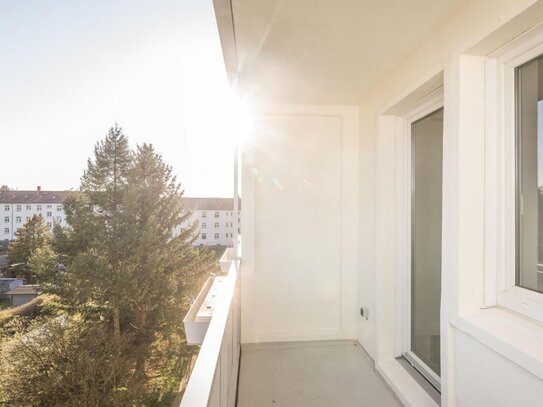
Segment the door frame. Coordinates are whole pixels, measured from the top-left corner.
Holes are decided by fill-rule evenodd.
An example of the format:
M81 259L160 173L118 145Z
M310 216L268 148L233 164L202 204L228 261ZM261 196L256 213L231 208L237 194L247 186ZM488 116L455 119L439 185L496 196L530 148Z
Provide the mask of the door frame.
M413 214L412 201L414 193L412 158L413 151L412 146L412 124L434 112L444 107L444 96L443 87L440 87L415 103L396 117L396 204L396 235L397 259L397 285L396 289L397 299L396 312L397 320L396 324L395 357L405 357L439 392L441 387L441 378L418 357L411 350L411 303L412 297L411 293L412 251L412 227L411 222Z

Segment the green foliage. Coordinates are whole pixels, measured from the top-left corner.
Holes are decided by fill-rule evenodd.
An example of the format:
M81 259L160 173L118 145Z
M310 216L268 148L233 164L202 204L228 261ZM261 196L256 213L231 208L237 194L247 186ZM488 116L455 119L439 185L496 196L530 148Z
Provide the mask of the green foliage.
M185 345L181 326L188 304L186 294L192 285L215 266L216 260L212 252L191 247L195 238L194 227L174 237L174 229L191 215L183 205L183 192L168 166L149 144L144 144L131 151L121 129L115 125L95 148L94 158L89 160L78 192L72 193L64 202L67 226L53 228L54 241L31 248L25 262L30 271L35 273L46 293L57 297L59 313L39 322L9 330L13 335L2 345L0 359L13 362L0 366L0 401L12 405L144 406L169 405L176 393L178 384L196 350Z
M33 274L29 264L32 255L35 250L51 247L51 235L49 230L45 224L41 215L33 215L23 226L16 231L16 240L10 243L8 249L8 256L11 267L15 276L23 276L28 284L35 282Z

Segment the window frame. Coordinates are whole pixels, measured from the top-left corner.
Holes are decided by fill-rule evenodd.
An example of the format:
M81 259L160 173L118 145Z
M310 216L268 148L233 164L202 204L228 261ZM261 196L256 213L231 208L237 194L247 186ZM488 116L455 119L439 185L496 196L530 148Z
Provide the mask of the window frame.
M543 323L543 294L516 285L517 259L517 228L516 224L517 208L517 127L516 114L517 110L516 85L516 68L533 59L543 55L543 29L539 28L525 35L488 55L485 61L486 81L485 190L485 262L484 307L500 306Z
M396 245L398 252L396 296L398 300L396 304L397 325L395 347L395 357L405 357L438 391L441 386L441 378L415 354L411 351L411 304L412 298L411 294L412 260L412 227L411 223L412 217L413 182L412 153L412 124L444 107L444 90L442 86L412 105L396 117L396 155L397 159L396 174L396 194L398 198L396 203L397 223L397 240Z

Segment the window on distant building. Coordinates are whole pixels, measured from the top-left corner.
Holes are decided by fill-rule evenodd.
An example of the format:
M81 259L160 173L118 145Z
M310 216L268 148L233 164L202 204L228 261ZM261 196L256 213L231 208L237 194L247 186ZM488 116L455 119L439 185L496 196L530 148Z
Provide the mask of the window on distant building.
M238 233L240 233L240 228L238 228Z
M228 227L228 222L226 222L225 226Z
M28 216L26 216L25 221L29 221L30 217Z
M207 228L207 224L206 223L202 223L202 227L200 228L205 229Z
M21 205L16 205L16 211L19 212L21 211Z
M21 218L22 217L18 216L16 218L16 223L21 223Z
M9 234L10 230L9 228L5 228L4 230L4 234Z
M47 212L46 216L48 217L52 217L52 212Z
M206 233L202 233L201 237L204 241L207 237Z
M5 205L4 209L5 207L5 211L9 211L10 210L10 206L9 205Z
M31 205L26 205L26 210L31 210Z
M52 207L52 205L47 205L47 209L51 209Z
M37 210L40 211L42 210L42 205L37 205Z
M47 222L47 227L51 229L52 227L52 223L51 222Z
M214 216L215 218L219 218L219 212L215 212Z
M219 233L215 233L214 236L215 239L219 239Z
M62 222L62 218L59 216L57 216L56 219L58 223L61 223Z
M206 211L202 212L202 218L206 218L207 217L207 213L205 212Z
M5 223L9 223L10 219L9 217L5 217L4 219Z
M62 206L61 205L57 205L57 209L56 207L57 211L62 211Z
M227 232L225 237L228 238L228 234Z
M233 236L233 234L231 232L230 235L231 239Z
M215 229L219 228L219 223L215 223L214 226Z

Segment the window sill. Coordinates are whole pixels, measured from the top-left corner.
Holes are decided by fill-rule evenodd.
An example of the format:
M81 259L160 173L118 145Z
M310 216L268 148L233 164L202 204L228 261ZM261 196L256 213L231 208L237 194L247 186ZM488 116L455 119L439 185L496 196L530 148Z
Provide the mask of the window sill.
M508 310L498 307L483 309L476 313L456 318L451 321L451 325L471 336L501 355L522 367L538 377L543 379L543 337L543 324L537 322Z

